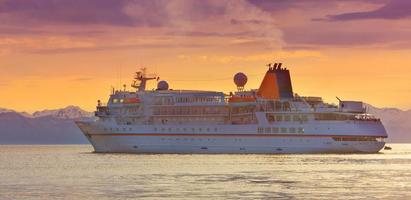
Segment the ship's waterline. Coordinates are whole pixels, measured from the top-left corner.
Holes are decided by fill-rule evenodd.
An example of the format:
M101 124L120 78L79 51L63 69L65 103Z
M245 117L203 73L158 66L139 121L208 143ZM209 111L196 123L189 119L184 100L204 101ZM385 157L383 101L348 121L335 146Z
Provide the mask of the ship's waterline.
M380 120L367 113L362 102L354 101L340 101L338 106L323 102L320 97L302 97L293 93L289 71L276 63L270 66L259 88L254 90L243 90L248 78L244 73L239 73L234 76L238 91L227 95L221 92L208 91L176 90L169 89L168 83L164 81L159 81L157 90L145 90L146 81L159 78L153 75L148 76L144 69L137 73L133 85L138 91L113 91L106 106L98 101L96 115L98 119L94 121L78 121L77 124L93 146L96 152L157 153L248 154L319 153L372 153L379 152L385 145L383 139L387 137L386 131Z

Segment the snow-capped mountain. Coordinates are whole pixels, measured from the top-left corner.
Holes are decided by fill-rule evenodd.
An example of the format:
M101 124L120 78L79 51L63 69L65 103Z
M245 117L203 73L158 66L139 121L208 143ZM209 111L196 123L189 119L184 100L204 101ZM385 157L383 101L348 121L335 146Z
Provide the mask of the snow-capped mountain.
M67 106L67 107L60 109L49 110L45 110L34 112L32 116L35 117L41 117L50 116L62 119L75 119L92 117L93 115L93 113L92 112L88 112L84 110L77 106Z
M0 108L0 113L14 112L16 111L13 110L4 108Z
M32 117L32 115L26 112L17 112L11 109L1 108L0 109L0 114L3 113L17 113L26 117Z
M72 144L87 143L86 139L77 127L73 121L77 119L92 118L93 114L92 112L87 112L76 106L70 106L61 109L38 111L33 113L32 115L25 112L19 112L9 109L0 109L0 144Z

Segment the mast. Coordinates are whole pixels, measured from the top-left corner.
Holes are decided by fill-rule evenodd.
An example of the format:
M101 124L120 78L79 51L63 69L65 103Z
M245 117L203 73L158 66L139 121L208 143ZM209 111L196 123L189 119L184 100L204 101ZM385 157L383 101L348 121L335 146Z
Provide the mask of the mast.
M147 70L144 66L144 68L141 68L141 70L137 72L135 72L133 83L132 82L131 87L138 89L136 90L139 91L145 91L146 87L146 83L148 80L152 80L160 78L155 74L147 74Z

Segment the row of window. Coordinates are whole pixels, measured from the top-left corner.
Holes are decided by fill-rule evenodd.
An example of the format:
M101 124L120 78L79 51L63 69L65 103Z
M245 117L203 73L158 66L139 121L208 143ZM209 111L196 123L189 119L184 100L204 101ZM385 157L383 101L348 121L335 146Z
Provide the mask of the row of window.
M348 115L332 113L319 113L314 115L316 121L317 120L336 120L340 121L347 120L355 120L355 115Z
M124 101L124 99L117 99L116 98L112 99L112 102L115 103L123 103Z
M176 98L176 102L178 103L182 103L199 102L222 102L222 98L219 96L212 96L208 97L182 97Z
M258 133L304 133L304 128L300 127L288 127L290 128L284 127L259 127L257 130Z
M273 122L278 121L276 122L287 121L285 122L292 121L307 122L308 120L308 116L306 115L287 115L271 114L267 114L267 118L269 122Z
M104 127L104 131L109 131L107 130L114 131L131 131L134 130L130 127L131 128L111 128L113 127L108 128Z
M259 127L257 130L258 133L304 133L304 128L300 127L297 128L293 127L285 128L287 127ZM167 127L169 128L162 127L164 128L159 128L155 127L154 130L156 132L216 132L219 130L216 128L185 128L187 127L181 128L175 128ZM114 131L130 131L134 130L130 127L128 128L122 127L124 128L114 128L110 127L110 128L105 127L103 131L109 131L107 130ZM336 138L335 140L336 140L340 138ZM365 138L368 139L370 138Z
M182 128L175 128L167 127L169 128L162 127L164 128L157 128L157 127L153 129L155 130L153 131L158 132L216 132L219 130L216 128L188 128L186 127Z
M333 137L333 140L338 141L377 141L375 137Z
M205 106L197 107L187 107L177 106L175 107L164 107L154 108L153 110L153 114L156 115L190 115L209 114L228 114L228 110L224 107L203 107Z

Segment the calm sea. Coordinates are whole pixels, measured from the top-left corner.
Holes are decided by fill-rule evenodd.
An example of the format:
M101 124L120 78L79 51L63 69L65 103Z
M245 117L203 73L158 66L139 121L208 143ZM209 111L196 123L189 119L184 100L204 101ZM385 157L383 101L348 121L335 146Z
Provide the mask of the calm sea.
M154 199L237 199L241 198L252 199L282 198L287 199L371 199L377 198L384 199L411 199L411 144L392 144L393 150L375 154L322 155L318 154L306 155L144 155L122 154L102 154L92 153L92 147L88 145L56 145L0 146L0 199L139 199L143 198Z

